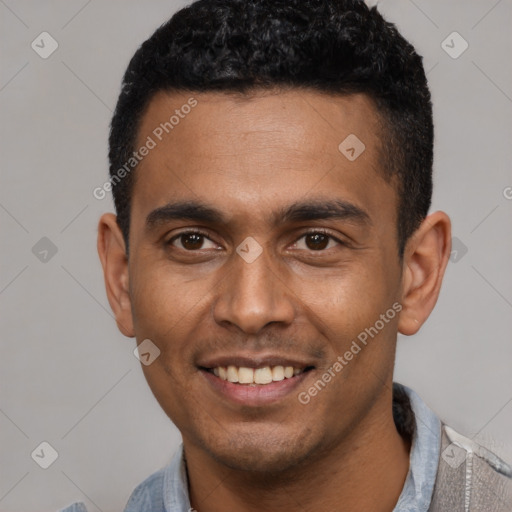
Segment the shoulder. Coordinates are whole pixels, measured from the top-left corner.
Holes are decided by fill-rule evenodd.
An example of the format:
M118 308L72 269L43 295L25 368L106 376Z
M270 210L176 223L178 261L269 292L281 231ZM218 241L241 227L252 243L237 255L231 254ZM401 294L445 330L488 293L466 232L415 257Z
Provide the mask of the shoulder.
M165 468L162 468L151 475L147 478L135 488L130 497L125 508L124 512L164 512L165 508L163 499L164 495L163 489L164 485Z
M147 478L135 488L130 496L126 506L123 512L165 512L163 497L163 487L165 467L151 475ZM84 503L80 502L76 502L63 509L60 509L59 512L88 512Z
M442 512L448 510L452 512L510 512L512 508L512 467L492 452L469 438L463 436L448 426L443 425L442 432L440 458L431 505L429 512Z
M87 512L87 508L83 502L76 502L64 508L59 510L58 512Z

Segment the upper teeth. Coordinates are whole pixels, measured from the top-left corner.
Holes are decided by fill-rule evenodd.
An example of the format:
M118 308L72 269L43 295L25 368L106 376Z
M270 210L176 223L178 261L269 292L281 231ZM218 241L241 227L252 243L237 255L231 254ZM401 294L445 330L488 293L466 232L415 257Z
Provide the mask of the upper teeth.
M303 369L290 366L285 367L280 365L271 367L269 366L255 369L246 367L237 367L233 365L226 366L228 367L221 366L213 368L213 373L223 380L226 380L232 383L249 384L267 384L273 381L281 381L286 378L290 378L301 373Z

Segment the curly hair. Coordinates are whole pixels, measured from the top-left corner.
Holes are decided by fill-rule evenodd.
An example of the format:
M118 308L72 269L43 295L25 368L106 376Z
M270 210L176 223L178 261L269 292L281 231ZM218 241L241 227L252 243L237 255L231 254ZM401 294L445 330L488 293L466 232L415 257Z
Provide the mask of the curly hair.
M139 125L150 100L158 91L220 91L245 94L259 89L280 88L299 88L339 95L363 93L372 99L382 125L379 135L382 166L379 170L388 181L392 179L398 195L397 229L398 253L401 259L408 239L428 213L432 194L433 128L431 99L421 58L392 23L386 22L375 6L370 8L361 0L198 0L175 14L141 45L132 58L126 71L111 125L109 141L110 180L119 168L133 156ZM134 179L133 171L112 187L118 222L128 249L130 210Z

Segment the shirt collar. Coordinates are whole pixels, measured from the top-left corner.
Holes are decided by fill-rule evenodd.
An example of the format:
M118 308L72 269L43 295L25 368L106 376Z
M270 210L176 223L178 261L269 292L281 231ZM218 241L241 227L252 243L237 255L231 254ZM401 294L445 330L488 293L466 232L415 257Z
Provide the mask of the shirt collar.
M415 420L415 426L411 448L409 469L402 492L393 512L427 512L430 506L439 462L441 439L441 422L435 414L413 390L395 382L394 387L402 390L407 394Z
M189 512L191 508L188 489L188 482L185 457L181 443L171 462L165 469L163 488L165 512Z

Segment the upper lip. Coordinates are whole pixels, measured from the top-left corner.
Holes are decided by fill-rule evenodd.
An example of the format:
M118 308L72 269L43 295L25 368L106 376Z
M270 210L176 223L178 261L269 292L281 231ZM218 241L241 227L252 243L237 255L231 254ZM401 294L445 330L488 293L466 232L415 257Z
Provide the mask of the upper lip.
M229 355L222 355L201 359L198 363L198 367L203 368L210 369L223 366L224 367L232 365L238 367L244 367L257 369L269 366L290 366L301 369L315 366L309 361L303 360L286 356L271 354L255 354L253 355L231 354Z

